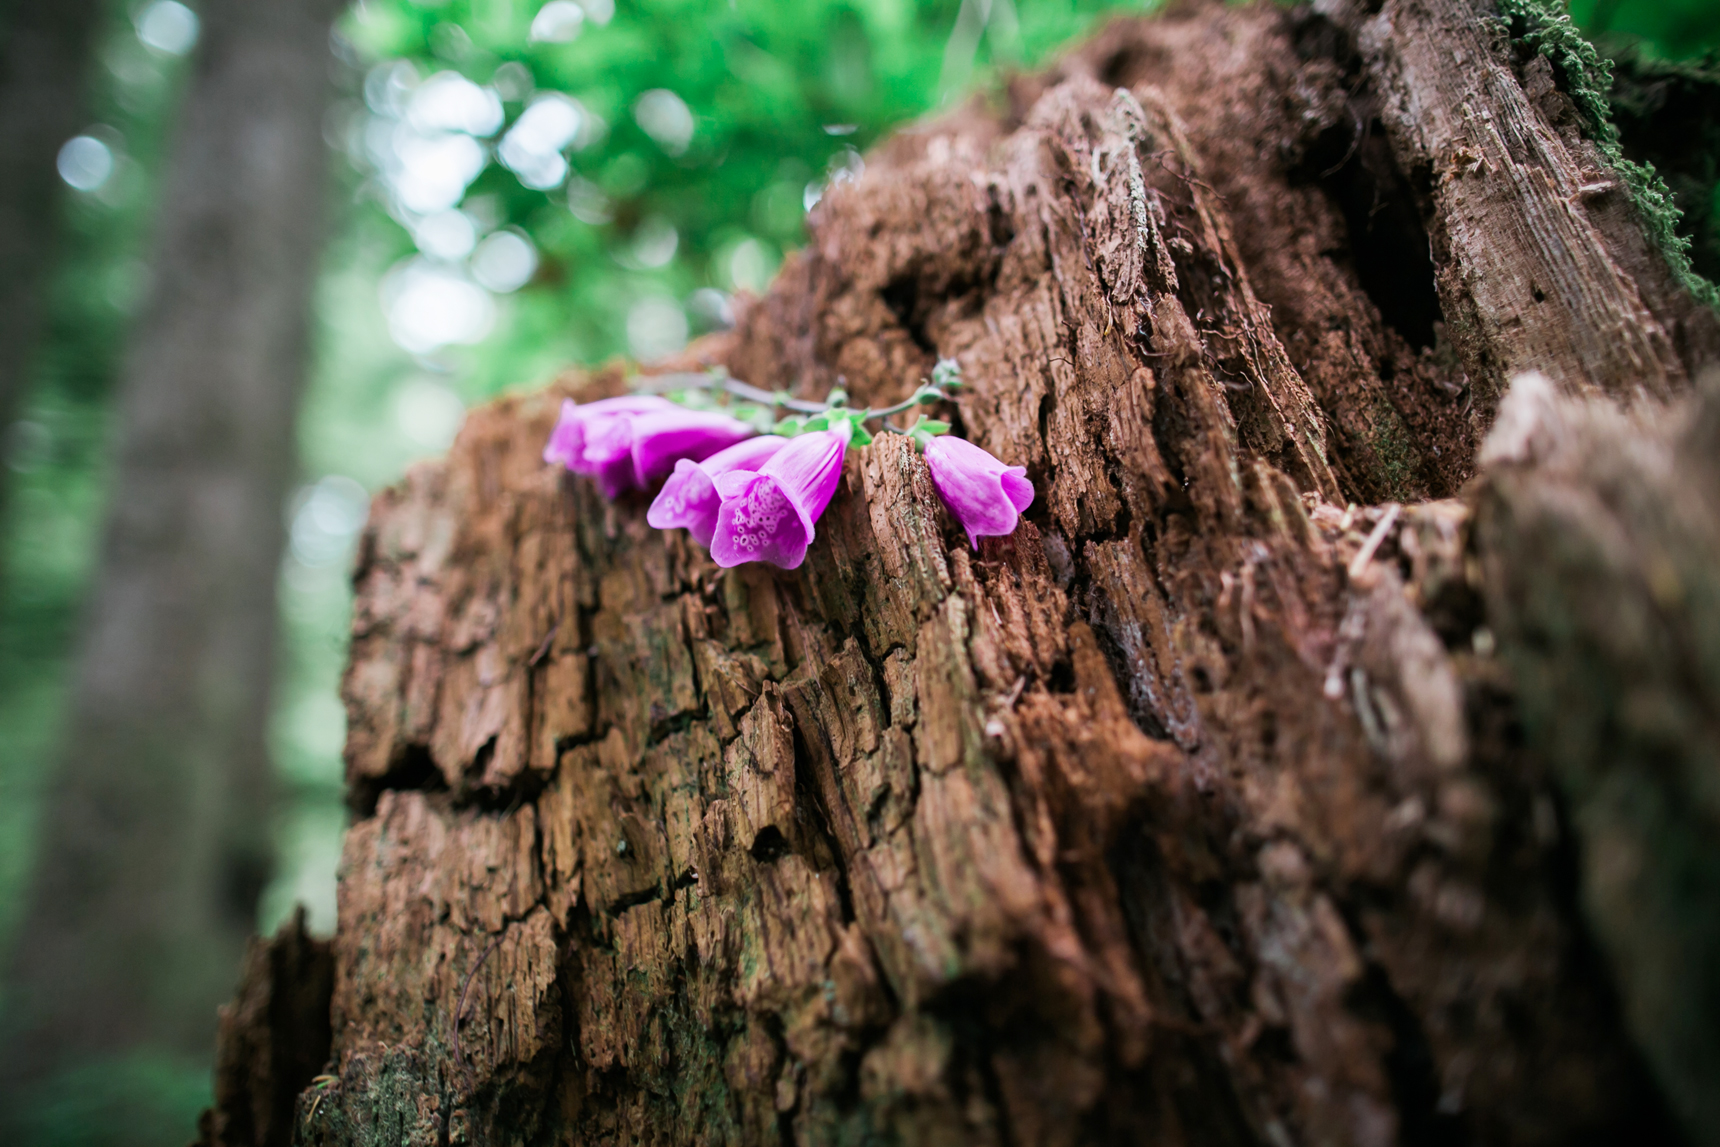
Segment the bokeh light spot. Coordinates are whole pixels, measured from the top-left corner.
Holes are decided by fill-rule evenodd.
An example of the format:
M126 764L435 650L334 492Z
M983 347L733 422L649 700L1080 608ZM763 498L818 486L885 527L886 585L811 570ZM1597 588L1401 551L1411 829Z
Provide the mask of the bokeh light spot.
M728 295L718 289L706 287L695 290L690 297L688 307L703 329L710 330L726 330L733 326L734 316L732 303Z
M68 185L79 191L92 192L101 188L114 172L115 158L109 146L101 140L87 134L73 137L59 151L56 162L59 174Z
M414 239L420 251L430 257L450 261L461 259L472 252L477 241L477 228L474 220L462 211L451 209L432 214L417 221L413 229Z
M475 344L488 335L495 322L495 303L490 293L456 269L415 257L395 266L383 280L381 293L388 329L397 344L412 354L426 354L451 344Z
M427 215L451 208L458 204L470 184L484 168L487 162L483 147L469 135L458 133L422 134L403 122L387 134L387 151L379 158L400 205L413 212Z
M585 111L577 101L560 93L545 93L535 98L505 135L497 153L501 161L514 172L522 184L533 189L546 190L559 186L568 174L568 164L560 151L578 139L586 119Z
M572 0L550 0L537 14L531 25L529 37L532 42L563 43L571 41L579 35L586 17L584 9Z
M665 266L674 258L679 244L678 230L666 219L661 216L653 215L644 219L634 233L623 263L631 268L640 269L651 269Z
M761 240L749 238L737 244L729 255L727 268L730 280L735 288L747 290L759 295L766 288L775 269L775 259L772 251Z
M652 89L642 94L635 103L634 114L637 123L668 155L677 156L684 154L690 145L695 129L694 118L686 103L675 93L667 89Z
M593 225L608 224L613 218L613 211L608 198L596 184L579 176L575 176L568 181L567 196L570 212L580 221Z
M345 559L358 532L364 524L369 505L369 494L359 482L343 475L329 475L302 489L296 499L289 530L290 552L296 561L310 567L325 566Z
M419 376L402 383L394 392L392 404L396 424L402 435L418 447L440 451L451 445L464 418L465 406L457 394L447 386L431 378Z
M191 9L176 0L156 0L138 13L134 25L138 38L146 47L166 55L180 56L190 51L197 41L199 33L199 19Z
M689 331L688 320L681 306L672 299L653 295L635 303L629 311L626 321L626 331L633 357L642 362L652 361L682 349L686 344Z
M444 71L432 76L417 87L409 101L407 115L408 121L421 132L454 131L482 137L494 134L503 125L504 113L501 97L494 89L482 87L456 72Z
M493 292L504 294L517 290L528 282L536 271L538 260L536 249L524 235L512 230L504 230L488 236L477 248L471 260L471 271L474 279L482 286Z

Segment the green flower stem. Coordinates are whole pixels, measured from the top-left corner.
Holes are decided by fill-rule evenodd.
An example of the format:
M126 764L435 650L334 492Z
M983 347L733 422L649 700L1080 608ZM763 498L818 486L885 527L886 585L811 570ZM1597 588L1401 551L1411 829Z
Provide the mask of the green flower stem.
M721 390L750 402L769 407L786 409L798 413L813 415L827 413L835 408L829 403L791 398L780 392L771 392L728 376L693 373L674 373L638 379L634 390L639 393L661 394L681 390ZM885 408L867 408L860 412L860 421L866 422L883 419L921 405L928 388L922 387L906 400ZM885 423L882 429L894 433L907 433Z
M921 404L921 398L926 393L925 388L921 388L909 399L886 408L875 409L867 408L862 420L870 420L876 418L882 418L908 410ZM886 429L892 429L886 423Z
M788 409L797 413L812 414L824 413L831 408L825 403L791 398L783 394L752 386L732 377L692 373L675 373L641 378L636 381L635 389L637 393L661 394L682 390L721 390L750 402L768 407Z

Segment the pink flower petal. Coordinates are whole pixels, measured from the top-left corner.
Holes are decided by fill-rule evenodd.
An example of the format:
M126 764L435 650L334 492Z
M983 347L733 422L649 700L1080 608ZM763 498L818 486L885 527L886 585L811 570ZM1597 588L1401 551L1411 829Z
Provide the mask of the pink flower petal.
M700 461L738 442L757 435L753 427L720 413L674 407L635 416L629 419L631 435L630 449L634 483L643 488L672 469L677 461L684 458Z
M612 497L632 486L631 474L617 471L616 464L618 451L631 466L629 422L632 418L660 411L677 409L668 400L652 395L629 395L582 404L565 399L558 420L544 451L544 461L563 465L574 472L597 478L607 494Z
M712 558L725 568L751 561L765 561L786 569L798 568L816 534L815 524L839 486L847 437L833 432L824 431L798 435L761 466L755 475L734 470L716 477L712 483L721 501L711 543Z
M1008 535L1016 529L1020 513L1031 505L1035 491L1025 476L1025 467L1009 467L987 452L965 440L947 435L934 438L925 450L925 459L934 485L943 501L964 529L976 550L979 537Z
M583 448L583 425L578 412L579 406L570 399L564 399L558 421L547 442L543 454L543 462L568 466Z
M801 566L812 538L800 512L777 479L759 473L731 472L717 479L716 486L722 498L711 544L711 556L719 566L732 567L751 561L764 561L787 570Z
M752 472L788 444L787 439L774 435L761 435L741 441L699 462L681 458L646 514L648 523L658 529L684 527L701 545L711 546L720 500L713 483L715 477L731 471Z
M803 521L809 540L815 535L814 524L827 507L840 483L842 464L848 442L847 436L829 431L818 431L799 435L790 440L788 445L758 469L759 473L771 476L779 482Z

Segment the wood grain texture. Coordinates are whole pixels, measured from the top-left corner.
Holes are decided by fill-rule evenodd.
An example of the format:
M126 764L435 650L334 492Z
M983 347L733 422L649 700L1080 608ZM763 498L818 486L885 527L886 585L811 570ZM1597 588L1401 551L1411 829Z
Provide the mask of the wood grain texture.
M1668 408L1646 404L1629 409L1562 396L1545 380L1533 375L1513 387L1487 446L1488 481L1476 492L1476 533L1490 611L1519 688L1523 718L1553 760L1581 842L1582 904L1617 977L1626 1017L1697 1143L1720 1143L1720 1103L1711 1084L1720 1069L1720 926L1712 909L1720 893L1720 592L1720 374L1709 373L1698 396Z
M1623 397L1641 393L1664 398L1689 385L1685 343L1694 338L1711 350L1716 327L1713 314L1685 298L1645 240L1621 181L1577 130L1574 104L1555 88L1550 65L1544 58L1514 59L1500 27L1479 19L1473 5L1455 0L1390 0L1371 15L1359 0L1321 0L1314 7L1353 34L1383 97L1382 116L1404 169L1417 171L1435 202L1442 301L1468 356L1488 368L1474 373L1500 379L1533 369L1570 388L1589 388Z
M650 531L639 498L612 503L538 459L561 399L617 393L619 370L583 375L473 411L451 453L377 499L364 540L347 686L352 827L342 868L331 1083L300 1098L295 1128L301 1144L582 1143L1381 1144L1681 1141L1628 1027L1578 894L1579 836L1551 759L1525 734L1513 674L1491 630L1489 564L1460 499L1505 369L1555 344L1553 310L1504 316L1440 246L1404 291L1365 254L1370 196L1407 196L1377 237L1398 252L1459 231L1457 195L1418 199L1397 154L1379 121L1420 48L1377 36L1359 51L1341 24L1316 14L1198 5L1108 29L1043 75L1017 80L1003 109L974 105L891 138L811 215L811 241L729 333L694 346L676 366L719 362L753 383L817 395L840 380L860 404L902 399L939 356L957 356L971 385L949 411L969 439L1028 469L1040 495L1017 534L969 549L910 447L890 437L850 456L805 568L719 570L683 533ZM1698 368L1638 305L1646 391L1674 391ZM1457 303L1482 316L1454 345L1440 334ZM1636 291L1604 231L1590 235L1618 284ZM1472 225L1491 237L1513 208L1503 200Z

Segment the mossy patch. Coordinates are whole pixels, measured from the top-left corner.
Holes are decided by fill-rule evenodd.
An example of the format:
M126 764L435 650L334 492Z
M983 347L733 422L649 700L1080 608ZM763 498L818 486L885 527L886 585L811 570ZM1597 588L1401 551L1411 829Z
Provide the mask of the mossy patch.
M1613 42L1603 39L1597 44L1614 62L1614 78L1610 98L1613 120L1619 129L1626 157L1637 162L1651 162L1669 184L1683 217L1680 231L1692 240L1690 254L1696 272L1720 284L1720 50L1702 59L1675 62L1653 58L1633 42Z
M1608 163L1619 173L1651 236L1686 289L1710 307L1720 308L1720 289L1696 271L1690 258L1691 238L1680 232L1681 212L1669 186L1650 162L1636 162L1626 157L1612 107L1613 65L1574 25L1560 0L1498 0L1499 14L1511 39L1546 57L1559 74L1564 90L1581 113L1585 131Z
M1374 407L1375 436L1372 443L1388 499L1396 501L1414 501L1418 499L1416 479L1421 460L1412 438L1396 409L1382 399Z

